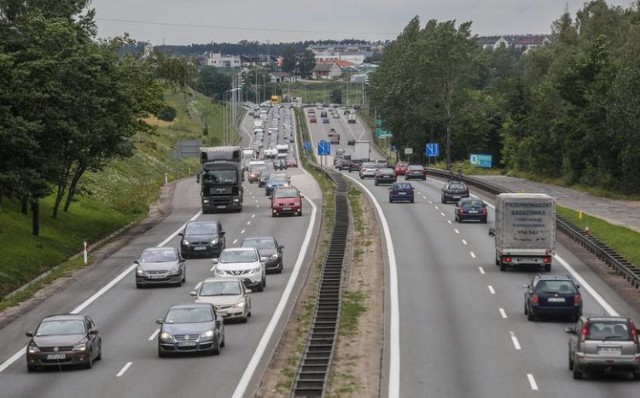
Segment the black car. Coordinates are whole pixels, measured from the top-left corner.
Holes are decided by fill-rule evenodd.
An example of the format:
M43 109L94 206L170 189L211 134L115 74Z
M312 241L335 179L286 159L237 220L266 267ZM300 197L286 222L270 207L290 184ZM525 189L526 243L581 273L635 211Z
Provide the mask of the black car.
M252 237L243 239L240 247L253 247L259 250L260 257L266 257L267 259L265 264L267 273L275 272L276 273L282 273L283 267L283 252L284 246L278 244L277 240L273 237Z
M225 232L224 232L220 221L215 220L213 221L191 221L186 224L184 230L178 235L182 237L180 242L181 248L181 253L183 258L200 257L217 257L226 246Z
M525 286L527 290L524 295L524 313L530 321L536 320L539 315L547 315L568 317L573 321L577 321L582 314L582 299L579 288L570 275L560 275L536 274L531 283Z
M383 183L392 183L396 182L397 178L396 173L395 175L394 169L386 167L381 167L376 170L374 178L376 186Z
M26 350L27 370L31 372L40 368L51 367L59 368L66 365L81 365L87 368L92 368L94 360L100 360L102 356L102 342L101 337L93 321L89 316L78 314L59 314L44 318L34 332L27 332L26 335L31 338Z
M487 207L483 200L478 199L468 198L464 198L459 201L454 212L456 222L461 222L470 220L479 221L482 223L487 223Z
M420 165L409 165L406 170L404 174L405 178L405 180L416 179L420 179L424 181L426 180L426 170L424 166Z
M391 203L399 201L406 201L414 203L414 189L411 183L405 182L394 182L389 189L389 202Z
M216 311L213 305L209 303L194 303L188 304L171 305L164 318L156 321L161 327L158 337L158 357L164 357L170 354L204 352L215 355L220 354L220 348L225 346L225 333L223 319Z
M272 172L272 171L267 168L264 168L260 173L259 177L258 178L258 186L260 187L264 187L269 176Z
M451 180L446 182L442 188L441 199L441 203L447 203L452 201L456 202L460 200L458 199L469 197L469 191L467 186L463 182L455 180Z

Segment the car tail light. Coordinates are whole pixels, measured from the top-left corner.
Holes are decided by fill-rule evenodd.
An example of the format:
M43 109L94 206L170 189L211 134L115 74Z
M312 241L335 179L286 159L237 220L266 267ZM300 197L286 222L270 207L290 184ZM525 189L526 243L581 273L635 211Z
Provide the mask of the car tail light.
M588 331L589 322L587 321L586 320L580 333L581 342L582 341L583 343L586 339L586 338Z
M637 344L638 344L638 335L637 330L633 321L630 321L629 324L631 336L632 340Z
M512 258L507 256L508 257L504 257L503 260L506 263L510 263L512 262Z
M582 304L582 300L581 295L577 294L574 297L574 306L580 306Z
M549 256L545 256L543 259L544 264L550 264L552 261L551 257Z
M533 305L538 305L539 303L539 298L537 294L532 294L530 299L530 303Z

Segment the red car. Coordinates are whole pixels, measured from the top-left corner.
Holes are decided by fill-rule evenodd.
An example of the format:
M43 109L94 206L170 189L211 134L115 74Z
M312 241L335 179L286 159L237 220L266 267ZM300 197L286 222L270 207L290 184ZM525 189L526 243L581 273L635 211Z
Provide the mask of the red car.
M295 187L287 186L282 186L274 190L271 199L271 208L273 217L279 216L285 214L289 214L301 216L302 214L302 199L303 197Z
M409 162L398 162L395 167L394 171L397 177L399 175L404 175L409 165Z
M297 167L298 165L296 158L287 158L286 161L287 167Z
M317 120L315 116L311 117L309 119L310 124L311 123L317 123Z
M409 165L404 174L405 178L405 180L416 179L426 180L426 170L424 166L420 165Z
M259 182L259 179L261 171L267 167L265 166L260 166L258 167L251 167L249 171L249 175L248 179L249 183Z

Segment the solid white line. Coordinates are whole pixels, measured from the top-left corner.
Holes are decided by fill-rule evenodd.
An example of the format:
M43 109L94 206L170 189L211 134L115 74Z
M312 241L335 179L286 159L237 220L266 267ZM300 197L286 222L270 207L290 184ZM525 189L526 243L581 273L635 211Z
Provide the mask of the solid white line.
M504 309L503 308L499 308L499 311L502 317L502 318L507 319L507 315Z
M607 313L611 316L620 316L595 290L563 259L560 256L556 255L554 257L569 271L576 280L581 287L588 291Z
M234 239L232 243L232 244L236 244L238 240L239 239Z
M475 198L479 198L479 197L473 194L470 194L471 197Z
M474 252L470 252L471 257L476 258L476 256Z
M127 362L124 366L116 376L117 377L121 377L128 369L132 364L132 362Z
M253 355L246 368L232 396L235 398L239 398L243 397L260 361L266 352L267 346L271 338L288 302L301 269L303 261L309 247L313 233L317 211L317 207L305 194L305 200L309 203L312 208L309 225L297 259L289 279L278 304Z
M485 269L484 271L483 267L478 267L478 268L480 272L480 273L484 275L485 273Z
M462 243L465 245L467 245L468 244L466 240L462 239Z
M389 268L390 306L389 364L388 389L387 397L396 398L400 396L400 350L399 327L399 306L398 283L398 276L395 252L389 226L386 218L379 203L375 198L372 192L361 183L352 177L346 176L356 183L367 193L375 207L382 225L385 241Z
M153 341L157 336L160 331L159 327L158 329L157 329L152 333L148 339L148 341Z
M216 266L216 264L213 264L211 268L210 267L210 272L213 272Z
M517 350L521 350L521 347L515 334L513 331L510 331L509 333L515 349Z
M241 229L241 234L244 234L245 232L244 228L242 231Z
M194 290L198 290L202 284L202 282L198 282L198 284L192 289Z
M536 391L538 390L538 386L532 374L527 374L527 377L529 381L531 389L534 391Z
M495 294L495 290L494 290L493 286L489 285L488 284L488 288L491 294Z
M458 229L454 229L454 230L456 234L460 234L459 230Z

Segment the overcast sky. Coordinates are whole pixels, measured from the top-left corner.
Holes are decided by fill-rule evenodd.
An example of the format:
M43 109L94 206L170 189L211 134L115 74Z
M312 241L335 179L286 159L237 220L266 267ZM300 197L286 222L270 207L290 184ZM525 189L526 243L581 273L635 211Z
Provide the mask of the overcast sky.
M167 44L201 44L213 42L238 42L242 40L265 42L288 42L310 40L355 38L375 41L395 38L415 15L419 16L422 27L430 18L441 21L455 20L459 23L472 20L472 33L480 35L503 34L549 34L552 22L560 17L567 4L572 15L583 6L585 0L314 0L92 0L92 7L96 9L96 16L99 37L108 38L127 32L136 40L150 42L154 45ZM632 0L608 0L607 4L628 7L632 4Z

